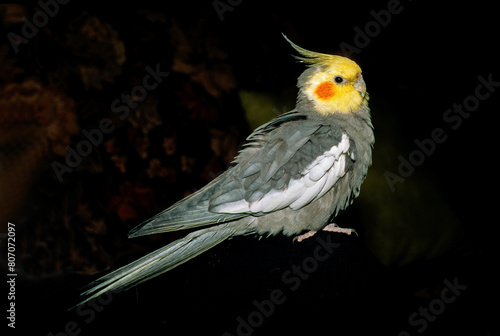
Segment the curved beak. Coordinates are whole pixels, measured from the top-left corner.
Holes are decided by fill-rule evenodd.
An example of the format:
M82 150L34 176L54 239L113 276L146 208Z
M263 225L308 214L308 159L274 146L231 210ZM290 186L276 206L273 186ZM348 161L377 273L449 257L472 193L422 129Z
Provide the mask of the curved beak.
M359 92L364 99L366 92L366 85L361 75L359 75L356 81L353 86Z

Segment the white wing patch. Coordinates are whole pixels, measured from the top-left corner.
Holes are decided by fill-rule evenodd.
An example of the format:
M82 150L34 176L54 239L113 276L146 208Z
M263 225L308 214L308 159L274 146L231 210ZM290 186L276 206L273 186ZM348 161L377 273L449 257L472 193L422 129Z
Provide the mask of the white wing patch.
M350 144L348 136L343 133L341 142L323 153L319 156L304 169L301 174L301 178L291 180L284 190L272 190L266 194L259 200L251 202L241 199L235 202L228 203L217 206L217 212L226 213L242 213L246 212L255 213L266 213L282 209L288 206L294 210L298 210L311 202L320 198L330 190L334 185L345 173L346 156L349 150Z

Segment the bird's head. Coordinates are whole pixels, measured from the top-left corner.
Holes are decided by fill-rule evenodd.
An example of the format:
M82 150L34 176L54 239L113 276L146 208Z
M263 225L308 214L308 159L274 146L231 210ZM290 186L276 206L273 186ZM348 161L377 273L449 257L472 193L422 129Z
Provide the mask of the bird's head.
M312 104L317 111L322 114L343 113L351 113L358 110L363 105L367 105L368 99L365 83L362 76L360 67L353 61L345 57L320 53L309 51L296 45L285 36L285 39L303 56L294 56L300 61L307 64L309 67L299 78L298 85L300 89L299 96L299 101L305 99Z

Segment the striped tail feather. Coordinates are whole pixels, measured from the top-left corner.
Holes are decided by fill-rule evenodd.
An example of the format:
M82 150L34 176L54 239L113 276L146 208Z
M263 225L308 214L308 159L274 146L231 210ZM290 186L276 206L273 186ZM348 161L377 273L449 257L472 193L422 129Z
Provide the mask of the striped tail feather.
M84 288L85 291L80 295L84 298L80 305L109 291L118 290L126 290L132 287L168 271L184 263L227 239L235 233L235 229L223 224L216 227L208 228L193 232L185 237L175 241L166 246L155 251L92 282Z

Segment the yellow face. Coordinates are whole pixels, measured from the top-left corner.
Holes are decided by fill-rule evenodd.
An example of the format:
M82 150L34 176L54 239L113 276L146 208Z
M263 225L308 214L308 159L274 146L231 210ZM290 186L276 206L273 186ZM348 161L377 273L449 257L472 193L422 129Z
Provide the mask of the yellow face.
M350 113L359 109L362 104L367 104L368 97L366 93L365 83L364 83L359 66L354 62L346 58L338 56L331 56L331 60L327 66L323 67L321 71L314 73L305 84L303 89L305 94L314 105L318 112L323 114L340 113Z

